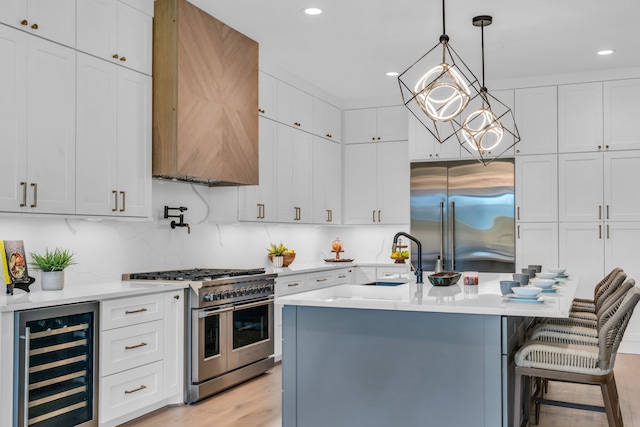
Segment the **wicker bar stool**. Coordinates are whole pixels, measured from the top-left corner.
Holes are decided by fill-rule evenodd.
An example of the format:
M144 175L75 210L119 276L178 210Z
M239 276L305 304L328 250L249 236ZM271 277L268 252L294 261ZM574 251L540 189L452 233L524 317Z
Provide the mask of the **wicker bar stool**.
M613 369L618 348L634 309L640 299L640 288L633 287L625 296L619 305L610 307L602 316L606 320L600 329L597 339L597 346L580 339L572 342L568 333L565 342L553 342L527 341L517 352L515 358L514 421L512 425L519 426L521 422L520 417L523 402L522 397L531 395L531 378L595 385L600 386L604 403L604 407L610 427L622 427L623 424ZM538 397L535 400L535 415L539 413L539 404L549 404L588 410L602 411L602 407L549 400ZM528 414L529 399L527 398L525 414Z
M572 305L572 310L587 311L595 312L595 306L597 302L607 290L613 279L618 273L623 272L623 268L616 267L609 272L594 288L594 299L574 298Z

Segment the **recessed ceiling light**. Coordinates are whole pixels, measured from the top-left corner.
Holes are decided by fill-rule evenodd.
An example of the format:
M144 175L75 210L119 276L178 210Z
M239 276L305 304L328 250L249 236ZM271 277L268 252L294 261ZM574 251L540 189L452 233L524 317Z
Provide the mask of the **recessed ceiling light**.
M602 56L606 55L609 55L615 52L615 50L609 49L605 49L597 52L597 54Z
M314 7L304 8L304 12L309 15L318 15L322 13L322 10Z
M398 74L400 73L393 71L391 71L386 73L386 76L393 77L400 75Z

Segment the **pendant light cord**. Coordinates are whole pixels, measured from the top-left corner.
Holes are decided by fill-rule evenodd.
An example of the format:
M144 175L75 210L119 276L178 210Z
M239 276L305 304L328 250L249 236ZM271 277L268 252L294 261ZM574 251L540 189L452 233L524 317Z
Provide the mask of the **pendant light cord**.
M446 31L445 16L445 0L442 0L442 18L443 30L442 34L445 35L446 35Z
M482 61L482 91L486 92L485 81L485 71L484 50L484 22L481 26L481 41Z

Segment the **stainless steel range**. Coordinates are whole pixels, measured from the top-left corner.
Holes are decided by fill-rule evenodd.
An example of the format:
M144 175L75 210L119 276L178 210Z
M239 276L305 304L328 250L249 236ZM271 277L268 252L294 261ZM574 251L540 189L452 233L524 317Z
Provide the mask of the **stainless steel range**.
M187 386L185 396L186 403L192 403L263 373L274 366L274 344L273 305L275 274L266 274L264 269L191 269L122 275L124 280L188 281L190 285L188 304Z

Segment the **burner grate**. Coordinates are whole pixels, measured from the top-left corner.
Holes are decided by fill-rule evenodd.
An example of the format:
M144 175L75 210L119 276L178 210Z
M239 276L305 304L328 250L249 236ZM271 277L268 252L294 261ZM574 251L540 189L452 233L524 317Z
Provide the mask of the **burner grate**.
M261 274L265 273L265 268L247 269L219 269L197 268L195 269L176 270L155 272L135 273L130 275L130 280L154 280L187 281L207 281L220 278Z

